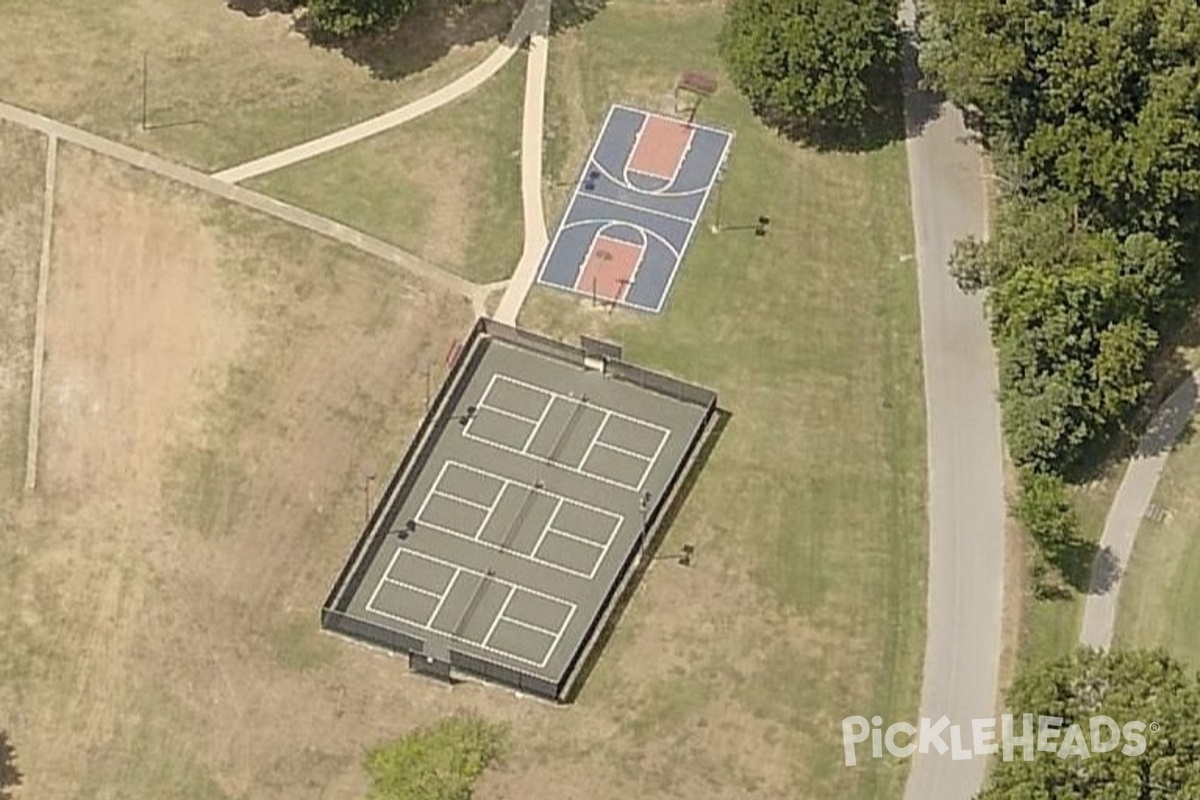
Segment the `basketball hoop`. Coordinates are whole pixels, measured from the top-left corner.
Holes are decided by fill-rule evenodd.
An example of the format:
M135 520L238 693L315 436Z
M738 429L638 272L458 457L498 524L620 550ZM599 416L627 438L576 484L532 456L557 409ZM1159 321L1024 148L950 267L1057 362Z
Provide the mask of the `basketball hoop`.
M679 114L688 113L689 122L693 121L702 100L712 96L718 88L718 81L712 74L693 70L687 70L682 73L675 84L674 91L675 113ZM690 104L685 103L684 97L691 97Z

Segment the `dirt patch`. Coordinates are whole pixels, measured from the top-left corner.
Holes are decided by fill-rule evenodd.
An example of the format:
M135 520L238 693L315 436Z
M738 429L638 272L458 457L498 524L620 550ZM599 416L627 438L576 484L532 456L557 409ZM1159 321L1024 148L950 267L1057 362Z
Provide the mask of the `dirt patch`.
M366 746L446 711L452 698L440 690L414 693L401 663L317 633L315 612L361 525L363 474L386 472L420 418L424 396L423 359L465 332L471 313L465 301L427 289L396 270L272 221L259 219L67 146L59 164L60 188L49 311L41 489L14 520L14 575L0 590L0 599L26 620L11 720L29 793L44 797L109 796L154 797L359 797L361 753ZM477 693L467 688L452 701L470 703Z

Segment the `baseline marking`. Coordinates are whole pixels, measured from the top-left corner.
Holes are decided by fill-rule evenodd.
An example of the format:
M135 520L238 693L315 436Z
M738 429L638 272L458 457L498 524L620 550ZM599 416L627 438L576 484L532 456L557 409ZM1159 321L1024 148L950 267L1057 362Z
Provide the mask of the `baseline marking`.
M485 407L495 412L509 416L527 423L536 423L538 420L506 410L494 405L487 405L487 399L494 387L498 373L492 375L478 403L480 407ZM541 416L544 417L545 409L543 409Z
M631 416L599 404L588 402L587 406L604 414L604 418L594 434L583 459L574 465L556 461L545 462L562 469L622 488L640 491L650 471L657 460L670 435L669 429L643 419ZM611 417L617 417L638 426L659 432L660 438L654 457L636 456L650 463L635 483L620 481L587 470L583 466ZM519 449L470 432L471 422L463 430L463 436L504 451L531 458L536 457L529 453L528 449L541 425L527 438L523 447ZM551 398L550 404L559 399L579 404L581 399L562 394L556 391L528 383L501 373L492 375L493 380L503 380L531 391L538 392ZM503 482L509 479L456 463L460 467L481 472ZM482 404L481 399L479 408L491 408ZM435 485L441 482L440 473ZM545 415L541 418L544 424Z
M374 614L419 628L471 646L540 668L544 668L558 647L578 608L578 604L510 581L457 565L436 557L397 547L385 575L389 574L401 553L452 569L455 573L434 612L424 624L374 607L374 600L385 581L381 579L367 604L367 610ZM466 573L509 587L509 595L501 611L505 610L513 594L518 590L568 609L565 619L556 633L504 616L505 620L552 636L553 640L543 659L539 661L523 657L508 650L486 644L503 613L498 613L492 623L492 627L483 644L454 633L433 627L432 623L460 573Z

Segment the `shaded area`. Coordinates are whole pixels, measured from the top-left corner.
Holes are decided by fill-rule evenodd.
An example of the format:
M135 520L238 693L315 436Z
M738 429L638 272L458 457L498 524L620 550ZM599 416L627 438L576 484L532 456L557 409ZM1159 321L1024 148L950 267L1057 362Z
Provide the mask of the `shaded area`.
M396 25L375 33L338 39L315 31L306 22L302 12L296 14L293 23L294 28L305 35L312 45L338 52L355 63L367 67L373 77L382 80L398 80L426 69L455 48L490 40L500 41L506 37L517 20L523 4L520 0L419 0ZM227 7L251 17L259 17L268 13L294 13L298 4L292 0L227 0Z
M590 21L602 11L607 5L607 0L558 0L554 3L549 32L556 33L576 27Z
M678 552L659 553L660 549L681 509L685 506L694 487L734 414L723 408L717 408L708 433L684 479L679 485L675 497L662 516L657 534L645 543L644 555L630 576L630 585L639 586L648 568L656 561L672 559L681 567L690 567L696 557L694 545L685 542ZM575 702L619 623L634 594L628 591L619 596L603 626L595 633L592 648L578 666L578 677L564 702Z
M1107 548L1101 549L1097 543L1081 537L1075 537L1065 542L1043 550L1041 565L1036 558L1032 569L1033 593L1039 601L1070 601L1081 593L1104 594L1111 590L1120 578L1121 570L1116 558Z
M13 795L10 790L20 786L23 780L23 776L17 768L15 762L15 750L6 731L0 731L0 800L12 800Z
M1108 546L1102 548L1094 547L1094 555L1088 591L1089 594L1100 595L1106 594L1114 588L1124 572L1119 560Z
M918 49L915 34L905 29L901 34L900 57L900 80L904 105L904 123L905 135L910 138L920 136L928 124L940 116L945 97L941 94L930 90L925 84L918 62Z

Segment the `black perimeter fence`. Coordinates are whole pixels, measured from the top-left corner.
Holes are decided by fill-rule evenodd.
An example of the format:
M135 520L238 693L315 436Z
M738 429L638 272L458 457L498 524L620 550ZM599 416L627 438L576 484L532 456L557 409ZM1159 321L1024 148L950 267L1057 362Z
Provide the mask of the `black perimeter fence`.
M410 670L449 681L457 673L489 681L560 703L572 694L582 666L634 576L642 555L662 532L660 528L686 476L693 467L703 441L711 431L717 408L717 396L713 391L615 359L605 360L605 375L705 409L704 416L667 485L648 514L639 546L634 548L617 573L577 652L557 683L450 648L448 664L426 656L422 639L349 615L346 610L391 529L399 507L426 464L438 438L451 420L445 410L455 406L467 388L490 339L505 341L529 351L585 368L585 349L488 319L482 318L476 322L386 488L331 589L321 609L321 628L392 651L409 655Z

